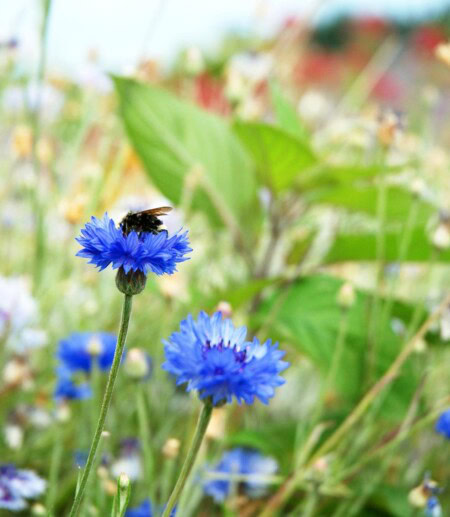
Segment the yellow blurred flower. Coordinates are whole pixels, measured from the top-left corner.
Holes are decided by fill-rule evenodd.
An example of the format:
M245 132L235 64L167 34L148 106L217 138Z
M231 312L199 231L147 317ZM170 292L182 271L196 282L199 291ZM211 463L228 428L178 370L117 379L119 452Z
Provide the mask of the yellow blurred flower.
M448 43L441 43L436 47L435 51L435 55L438 60L450 67L450 42L446 42Z
M40 163L44 165L48 165L52 161L54 157L54 150L52 142L47 137L43 137L38 140L36 147L36 151L37 157Z
M85 206L87 201L85 194L79 193L69 198L69 197L62 200L60 205L60 209L62 213L65 220L71 224L78 224L83 219Z
M33 135L31 127L24 125L19 125L14 128L12 135L12 143L11 141L13 155L18 158L26 158L30 156L32 151L33 141Z

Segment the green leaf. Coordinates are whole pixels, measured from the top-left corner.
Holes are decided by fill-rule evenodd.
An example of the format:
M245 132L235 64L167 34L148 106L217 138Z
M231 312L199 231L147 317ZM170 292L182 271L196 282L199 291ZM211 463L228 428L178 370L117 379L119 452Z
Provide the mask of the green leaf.
M307 355L325 374L330 368L337 339L341 315L341 310L336 301L342 281L334 277L323 275L314 275L299 280L287 288L279 289L262 305L256 319L261 324L269 325L268 334L273 338L288 342L303 354ZM349 404L354 403L361 395L361 389L364 384L370 308L370 296L365 292L357 291L356 301L349 311L345 347L335 386L338 392ZM404 375L399 377L384 404L383 410L385 415L400 417L412 395L415 385L415 376L408 362L403 369ZM387 326L377 333L384 338L378 343L376 370L378 377L386 370L398 353L401 345L401 339Z
M376 243L377 237L375 233L359 233L357 234L339 234L324 259L324 263L335 263L349 261L371 261L376 260ZM433 246L431 245L428 233L424 227L420 226L415 228L412 232L411 237L411 243L403 261L414 262L426 262L430 261L433 255ZM386 262L393 262L398 260L400 251L399 249L403 236L403 229L386 231L385 238L385 252L384 257ZM441 262L450 262L450 250L446 250L436 255L435 259Z
M309 136L308 131L305 126L303 126L296 111L294 106L290 102L284 95L281 88L277 82L270 82L270 95L271 101L275 114L277 123L282 129L303 141L309 141Z
M313 203L322 203L336 206L344 208L352 212L361 212L375 216L377 211L378 188L373 185L364 185L360 186L353 184L351 185L341 185L331 188L326 188L314 191L307 194L307 199ZM386 196L386 219L388 222L397 221L404 221L410 211L413 200L412 194L403 188L395 186L388 186ZM437 210L432 205L422 200L419 204L417 215L417 220L421 221L425 221Z
M234 130L254 159L261 182L274 191L278 192L291 187L299 174L304 170L316 163L316 159L309 145L303 142L277 127L261 123L239 121L234 124Z
M238 232L241 226L248 228L254 226L259 214L256 182L252 163L247 153L224 120L177 98L165 90L126 78L114 77L115 86L119 97L120 111L128 135L148 174L158 189L175 205L180 204L187 188L192 190L192 208L205 212L213 223L226 225Z

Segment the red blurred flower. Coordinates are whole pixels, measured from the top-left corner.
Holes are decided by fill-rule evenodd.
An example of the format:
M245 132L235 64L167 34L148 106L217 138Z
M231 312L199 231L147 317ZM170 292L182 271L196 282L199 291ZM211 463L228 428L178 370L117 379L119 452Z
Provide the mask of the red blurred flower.
M203 73L195 78L195 101L202 107L207 110L215 112L222 115L227 115L230 111L230 106L224 94L224 86L216 79L212 77L207 73Z
M388 22L384 19L376 16L364 16L354 20L355 31L363 33L365 35L378 38L383 36L387 31L389 26Z
M413 45L416 51L423 54L430 55L434 53L434 51L438 44L446 41L445 35L443 31L440 27L434 26L424 26L417 29L414 33L412 39Z
M395 102L399 100L403 97L404 93L404 89L397 79L390 74L386 73L380 77L373 87L372 94L373 95L380 100L384 101Z
M306 82L334 82L340 79L342 64L340 57L334 54L321 51L315 51L313 53L302 55L293 70L294 80L302 85Z

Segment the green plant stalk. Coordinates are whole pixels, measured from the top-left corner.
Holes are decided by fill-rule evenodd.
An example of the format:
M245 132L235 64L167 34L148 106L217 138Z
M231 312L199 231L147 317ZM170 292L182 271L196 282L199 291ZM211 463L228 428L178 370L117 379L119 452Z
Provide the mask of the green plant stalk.
M402 239L399 248L399 252L397 262L401 265L405 259L410 246L412 234L417 218L419 206L418 197L414 195L403 230ZM386 300L381 319L382 325L379 327L383 328L383 324L390 320L394 299L394 295L397 285L399 275L396 275L389 289Z
M213 411L213 404L209 401L205 401L201 410L192 442L184 463L177 481L164 511L161 517L169 517L181 494L191 471L200 448L202 442Z
M311 466L318 458L322 457L339 444L340 440L347 435L348 431L359 421L380 393L396 378L404 364L414 350L417 341L423 338L426 333L450 303L450 295L448 295L439 306L427 319L412 339L407 342L394 361L385 373L372 387L361 400L346 419L322 445L310 459L308 463L307 467ZM268 502L260 517L270 517L292 494L303 477L304 471L299 471L292 474L280 488L279 490Z
M379 318L382 289L382 284L384 273L385 247L386 203L387 205L387 185L384 177L380 176L377 200L377 222L378 226L376 238L376 282L370 315L368 339L367 374L367 379L369 386L376 377L377 355L377 348L378 342L377 330L379 322Z
M40 114L41 108L42 86L44 80L47 58L47 49L48 29L52 0L42 0L42 6L43 16L40 34L40 50L37 74L37 80L38 86L36 103L34 110L31 114L31 123L33 131L33 138L31 154L34 169L36 176L36 186L31 193L31 201L33 213L36 217L35 250L33 277L33 287L36 291L40 285L46 245L45 242L45 228L44 213L40 197L40 166L37 154L37 145L41 131L41 119Z
M345 346L348 326L349 314L349 309L345 308L341 310L338 333L333 355L328 373L320 393L318 402L311 419L311 424L312 430L303 448L301 449L296 462L296 469L300 468L304 464L311 449L311 445L315 443L323 431L323 426L317 426L320 420L324 410L326 395L331 387L335 379L336 373L340 364Z
M124 299L118 339L112 365L110 370L97 424L86 464L79 485L69 517L74 517L78 515L79 510L91 469L93 465L95 457L101 437L109 407L111 402L114 386L117 376L125 344L131 314L132 304L132 295L124 295Z
M141 382L138 387L137 402L138 420L140 437L143 449L144 471L144 486L148 487L150 500L155 500L155 489L154 491L155 484L151 482L154 469L154 464L152 452L150 445L151 439L149 428L149 420L147 414L145 391L145 385Z
M50 516L54 515L53 512L56 496L58 483L58 478L60 470L63 448L63 428L61 424L58 424L56 430L56 435L52 450L50 462L49 481L49 486L46 499L46 508L49 515Z

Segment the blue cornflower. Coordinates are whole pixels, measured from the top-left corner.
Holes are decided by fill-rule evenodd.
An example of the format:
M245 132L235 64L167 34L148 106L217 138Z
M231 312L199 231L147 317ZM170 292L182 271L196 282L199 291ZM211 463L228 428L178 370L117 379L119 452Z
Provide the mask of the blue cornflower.
M444 436L445 438L450 439L450 408L449 408L440 415L436 423L435 428L436 431Z
M65 367L59 367L57 370L57 384L54 393L54 398L57 400L68 400L85 399L91 397L92 393L91 389L88 383L76 384L73 380L72 372Z
M276 460L270 457L264 456L255 450L242 448L236 448L225 453L219 463L214 467L207 470L206 472L211 474L242 475L253 476L253 478L241 483L237 482L250 497L259 497L264 495L267 485L264 481L264 476L271 476L275 474L278 468ZM206 481L203 486L205 493L213 497L216 502L223 502L231 492L233 479L229 479L214 479L210 481Z
M111 264L114 269L122 268L127 275L131 271L139 271L146 275L150 272L160 275L165 274L173 274L176 270L176 264L188 259L185 255L192 251L187 236L187 232L182 233L178 232L169 238L168 232L164 230L157 233L138 232L132 231L126 235L106 213L101 220L93 216L81 231L81 236L76 239L83 247L76 255L91 260L88 261L102 270Z
M100 369L104 371L109 370L113 361L117 341L117 337L113 334L104 332L92 333L94 332L74 332L67 337L61 340L58 345L57 356L63 365L71 372L82 371L88 373L92 370L93 364L96 363Z
M221 402L231 402L234 395L239 403L243 401L251 405L256 397L266 404L275 392L275 387L282 385L286 381L278 374L290 364L281 360L285 353L277 349L277 344L272 345L270 340L262 344L255 338L251 341L245 341L246 327L235 328L230 319L222 319L221 313L217 312L211 317L204 312L200 312L197 322L190 315L180 323L180 332L174 332L164 344L166 360L162 368L177 377L177 385L187 383L187 391L197 390L201 399L211 397L214 406Z
M16 469L13 465L9 464L0 465L0 508L6 509L12 511L21 511L27 507L26 498L34 498L39 496L45 491L46 485L46 481L41 478L31 470Z
M425 511L425 515L428 517L441 517L442 515L442 508L437 497L435 496L431 496L427 501Z
M128 517L154 517L154 510L150 501L151 500L147 499L142 502L140 506L127 510L125 516ZM174 508L169 516L174 517L176 513L176 508Z

